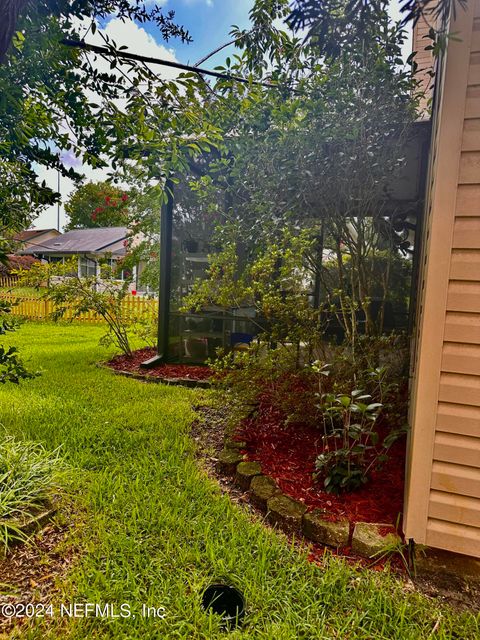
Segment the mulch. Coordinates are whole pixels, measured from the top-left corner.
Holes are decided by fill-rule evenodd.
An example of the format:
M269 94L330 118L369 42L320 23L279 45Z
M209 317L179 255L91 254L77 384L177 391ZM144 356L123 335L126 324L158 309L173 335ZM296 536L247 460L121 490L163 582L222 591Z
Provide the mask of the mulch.
M195 407L198 418L192 423L190 434L196 445L196 456L200 464L207 474L217 482L223 494L227 494L233 502L239 505L255 518L259 518L266 527L272 526L265 520L265 514L251 503L249 492L242 489L235 483L233 478L219 473L216 467L218 457L224 446L228 420L227 417L228 409L203 405ZM321 564L327 548L320 544L305 540L298 536L292 540L299 551L306 552L310 561ZM379 570L385 566L385 561L370 561L352 554L350 548L346 547L337 551L332 548L328 548L328 553L341 556L349 563L365 567L374 565ZM395 568L400 568L400 562L394 560Z
M388 462L381 469L372 471L370 475L370 481L360 489L342 494L338 496L324 491L322 480L314 481L315 461L318 455L324 451L321 428L301 423L293 423L285 424L285 417L280 409L272 405L269 394L262 394L256 415L244 420L238 432L239 438L247 442L246 453L248 458L261 463L263 473L275 479L282 492L305 504L308 510L320 509L325 511L325 518L334 521L344 517L352 523L361 522L379 523L397 526L403 506L405 455L405 438L397 442L390 449ZM389 527L385 527L385 533L389 532Z
M53 602L59 593L62 579L70 569L75 558L74 550L70 547L67 551L65 543L72 525L62 525L54 522L49 524L25 543L15 545L0 560L0 605L11 604L15 605L40 604L47 606ZM19 627L28 624L28 617L20 618L0 617L0 638L9 638L14 627Z
M206 366L198 366L186 364L162 364L153 368L145 369L141 367L142 363L156 355L156 349L148 347L133 352L131 356L122 355L118 355L114 357L106 364L113 369L119 371L125 371L139 375L168 379L208 380L212 376L212 372L210 368Z
M374 561L361 558L353 554L350 548L337 550L297 537L290 540L298 549L300 553L307 553L308 560L321 566L324 561L325 554L340 556L353 567L383 572L387 563L392 572L397 575L405 592L417 591L431 598L448 604L458 609L470 610L480 610L480 586L439 574L428 576L418 576L412 579L407 575L400 557L395 557ZM227 422L227 410L209 406L195 406L198 417L192 424L191 435L196 444L196 453L199 463L210 477L217 481L223 494L227 494L231 500L249 513L251 517L258 518L265 526L270 527L263 513L251 504L249 494L238 487L231 478L219 474L216 469L219 452L223 449Z

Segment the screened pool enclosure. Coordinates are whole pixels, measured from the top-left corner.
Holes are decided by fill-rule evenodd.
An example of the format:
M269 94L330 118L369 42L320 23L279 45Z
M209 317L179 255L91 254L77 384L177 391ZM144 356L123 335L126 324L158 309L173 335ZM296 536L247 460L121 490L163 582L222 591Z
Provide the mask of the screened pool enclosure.
M158 355L145 363L145 367L154 366L160 362L203 363L214 356L219 348L226 350L250 343L261 333L264 322L258 315L254 306L241 306L236 308L204 307L197 313L182 307L186 295L190 293L196 281L206 277L209 261L208 256L220 249L214 244L215 228L232 204L221 200L225 195L218 196L218 202L204 201L191 190L186 182L175 184L169 179L166 185L167 198L162 210L161 220ZM422 222L421 215L423 204L430 134L430 124L419 122L406 150L407 161L402 174L390 185L385 188L386 197L381 206L386 225L399 237L398 248L412 256L411 294L409 307L401 310L392 309L390 326L385 329L411 329L416 299L419 251ZM321 291L317 282L312 282L310 300L315 306L321 303ZM332 336L338 340L342 340L333 327ZM320 246L320 257L324 249Z

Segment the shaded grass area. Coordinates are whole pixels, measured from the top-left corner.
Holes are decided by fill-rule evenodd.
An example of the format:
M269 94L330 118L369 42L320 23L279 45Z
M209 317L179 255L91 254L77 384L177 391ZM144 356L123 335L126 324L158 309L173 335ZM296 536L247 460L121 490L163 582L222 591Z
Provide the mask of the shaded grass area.
M265 528L229 501L196 465L189 427L193 416L190 406L197 393L183 388L147 384L117 376L93 365L112 354L97 344L103 329L94 326L35 324L24 324L19 333L7 339L20 347L33 368L43 369L43 375L18 387L0 388L0 421L9 435L40 441L51 450L61 445L71 469L69 490L79 507L70 543L80 549L79 561L62 585L53 620L36 619L18 635L23 638L210 639L224 638L217 621L203 613L200 604L202 590L214 579L226 577L247 597L247 615L244 630L231 633L227 637L248 640L384 639L415 640L431 637L449 639L479 638L479 619L467 613L458 613L409 590L387 572L358 571L339 558L327 557L322 568L311 564L279 534ZM129 604L130 618L61 618L58 612L59 601L102 603ZM142 605L165 609L165 619L142 616Z

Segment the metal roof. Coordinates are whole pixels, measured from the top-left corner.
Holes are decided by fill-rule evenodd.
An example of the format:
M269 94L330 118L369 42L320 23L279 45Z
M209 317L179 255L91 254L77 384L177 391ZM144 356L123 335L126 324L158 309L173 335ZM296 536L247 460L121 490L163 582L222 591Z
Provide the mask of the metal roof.
M18 253L25 254L68 254L91 253L106 253L114 250L116 254L125 253L125 248L122 252L119 246L123 247L122 242L127 238L128 232L127 227L107 227L103 228L76 229L47 240L34 243L28 248Z

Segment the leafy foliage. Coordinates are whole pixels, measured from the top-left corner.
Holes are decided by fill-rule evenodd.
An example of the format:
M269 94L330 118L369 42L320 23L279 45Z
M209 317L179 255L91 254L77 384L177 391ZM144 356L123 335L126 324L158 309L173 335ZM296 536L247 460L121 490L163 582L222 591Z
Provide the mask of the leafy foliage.
M217 216L224 231L218 242L226 248L230 241L228 229L236 225L247 262L253 260L255 255L278 241L285 229L309 231L311 242L303 267L317 292L317 304L327 318L333 314L347 337L353 341L360 331L376 336L383 331L385 311L394 284L399 287L395 295L397 308L404 312L407 299L409 262L401 257L401 241L393 231L388 204L392 186L405 164L405 148L414 135L417 101L410 65L403 65L400 51L406 35L388 20L387 3L379 3L377 18L360 37L349 40L338 56L325 60L310 42L303 43L276 28L267 29L268 20L285 12L286 3L257 2L252 12L253 31L238 34L250 47L228 62L226 69L240 75L252 70L278 82L279 91L257 87L236 87L226 81L216 83L217 96L210 99L210 116L224 131L223 146L208 162L204 175L191 181L192 186L211 206L211 215ZM219 190L225 192L224 205L218 196ZM232 269L233 261L228 259L228 269Z
M165 39L176 36L187 42L191 38L184 29L175 24L173 12L163 13L157 5L147 7L143 0L94 1L90 0L79 0L73 3L62 0L54 3L43 1L26 3L18 21L14 18L0 24L0 53L3 54L11 36L13 40L7 56L0 69L0 174L0 218L2 227L19 228L28 224L42 206L56 202L60 196L38 180L35 171L36 164L59 170L63 175L79 181L80 177L68 164L67 159L72 154L93 167L106 166L106 158L114 156L113 147L117 151L116 120L111 114L118 114L117 98L122 97L122 83L127 82L124 76L101 72L79 54L61 44L63 37L79 37L74 24L90 17L92 31L96 31L97 21L112 16L156 24ZM92 94L109 106L105 111L92 103ZM135 70L131 69L131 81L135 84ZM6 33L13 26L13 33Z
M37 263L37 260L32 256L9 255L5 264L0 263L0 276L15 275L15 272L20 269L27 270Z
M384 10L386 3L382 0L294 0L292 10L287 19L288 24L294 31L307 30L307 39L325 55L335 57L339 55L342 49L354 40L357 41L370 31L376 23ZM444 29L451 11L455 12L460 9L465 9L467 0L401 0L399 9L404 16L402 22L403 27L410 22L416 23L422 16L432 27L432 37L445 37Z
M327 492L336 493L358 489L369 480L369 472L388 460L387 452L391 445L404 433L404 429L391 430L382 439L376 426L377 421L383 409L383 403L373 401L372 396L359 389L355 389L348 394L344 393L337 394L327 393L321 395L319 407L324 419L324 451L318 456L315 464L317 475L322 478ZM383 370L379 369L370 374L380 380ZM327 375L329 371L322 367L318 371L323 375Z
M61 320L68 311L71 321L90 310L105 320L109 329L100 342L105 345L115 344L125 355L131 355L130 331L142 336L149 335L151 326L142 315L133 313L125 303L130 293L131 280L119 280L115 277L121 267L109 265L106 260L101 266L99 275L83 277L78 276L77 259L73 259L62 264L58 263L49 263L37 265L29 271L19 273L20 283L38 288L48 286L42 295L53 303L52 319Z
M107 182L89 182L80 186L74 191L65 205L65 211L69 217L69 222L66 229L126 226L129 220L128 200L130 196L125 191Z
M197 281L193 291L184 299L183 310L197 311L206 306L214 305L229 309L252 308L257 312L254 320L262 337L268 341L299 344L301 340L313 346L320 335L319 316L318 311L312 308L308 298L308 281L305 266L306 256L313 243L307 231L296 235L286 228L278 239L254 254L246 255L235 227L228 229L223 227L224 240L230 234L221 251L211 255L206 278Z
M34 377L35 374L29 373L19 356L17 348L13 346L7 347L0 345L0 383L12 382L18 384L20 380ZM5 300L0 300L0 336L8 332L14 331L17 327L17 323L11 318L11 304Z
M215 88L222 98L212 98L210 112L225 132L219 155L207 160L210 173L192 181L192 187L211 204L210 214L220 219L216 239L222 250L212 255L207 280L199 281L193 295L186 297L184 309L196 309L213 304L226 308L255 307L259 324L267 317L260 340L244 353L231 352L216 363L223 390L232 406L255 405L260 395L266 392L274 405L281 408L288 424L300 420L321 424L326 448L317 470L331 491L351 490L368 480L369 473L386 459L388 448L404 425L403 366L395 371L385 354L393 347L402 366L398 336L382 337L387 300L404 310L408 300L409 266L390 222L387 204L391 185L405 163L405 146L411 138L417 105L411 91L416 87L409 65L403 65L400 52L405 35L387 18L387 3L379 3L376 18L365 31L347 39L338 54L325 58L310 40L304 44L267 24L286 10L286 3L257 2L252 12L254 32L234 33L249 42L249 49L225 65L237 75L251 70L278 82L278 92L256 87L246 89L221 81ZM332 362L331 375L316 399L311 361ZM322 339L333 317L342 327L345 343L337 347ZM318 293L317 308L313 308L307 293ZM218 196L219 188L225 192L224 204ZM268 341L278 341L274 349Z
M368 472L371 463L365 463L368 455L378 442L378 434L374 427L382 407L381 403L369 402L372 397L361 390L353 390L350 395L342 394L325 394L322 398L322 410L329 424L328 435L324 436L325 442L325 451L318 456L315 465L316 469L324 478L325 489L330 492L338 492L342 490L351 490L359 488L368 478ZM336 446L339 439L340 443L330 452L329 443L334 442ZM385 461L384 457L376 457L380 461Z
M406 370L408 363L408 345L403 337L393 335L388 337L374 338L362 337L357 344L347 344L330 351L327 356L331 358L331 365L319 360L309 368L317 376L318 386L316 396L322 429L323 451L316 461L317 477L322 480L327 491L335 493L357 489L368 481L370 472L388 462L388 452L393 443L406 433L407 408L405 388Z
M126 355L131 355L132 351L128 334L128 325L124 308L122 304L129 292L129 282L120 283L94 277L80 278L76 276L72 276L52 286L47 297L54 302L56 309L53 316L57 320L63 317L67 310L73 309L73 318L88 311L93 311L105 320L108 326L108 333L103 336L102 343L106 345L114 344Z
M173 22L174 12L170 11L165 15L157 4L147 9L145 0L78 0L73 3L66 0L58 0L54 3L43 0L36 2L36 8L29 6L26 0L13 0L5 4L2 15L3 19L0 31L0 63L8 48L12 39L16 35L17 21L19 13L25 13L25 7L28 18L33 14L47 21L51 19L67 19L70 25L73 18L83 19L88 18L105 19L113 14L122 19L128 18L133 19L141 23L152 22L158 27L163 37L167 40L171 37L179 37L186 41L190 40L188 33Z

